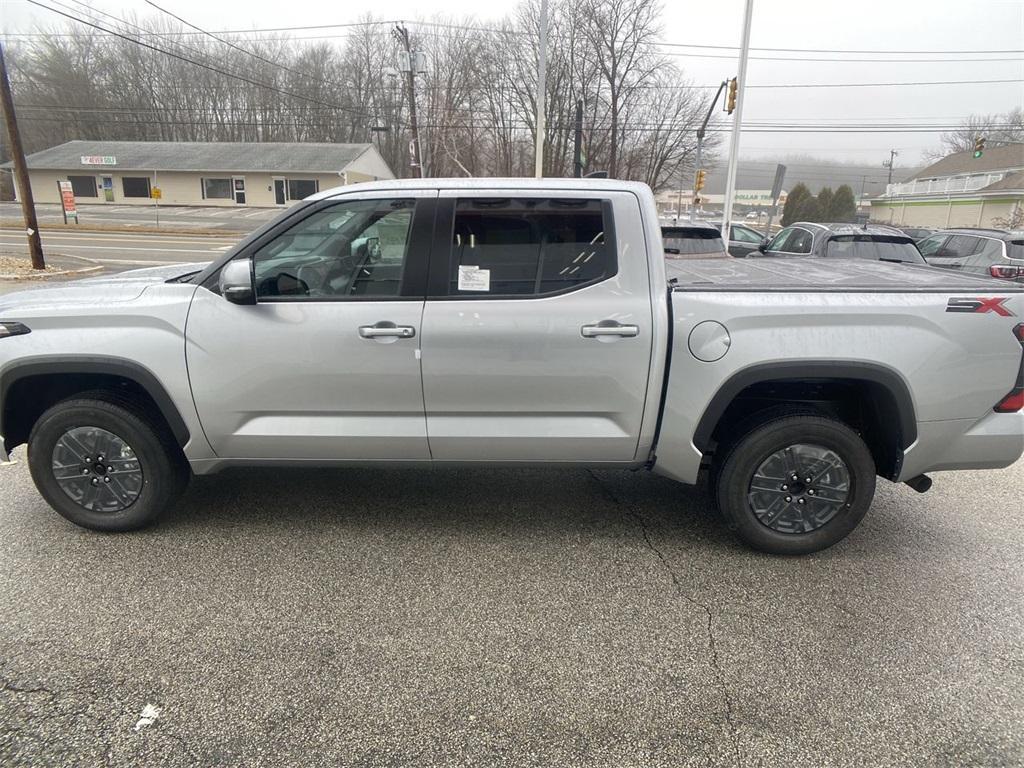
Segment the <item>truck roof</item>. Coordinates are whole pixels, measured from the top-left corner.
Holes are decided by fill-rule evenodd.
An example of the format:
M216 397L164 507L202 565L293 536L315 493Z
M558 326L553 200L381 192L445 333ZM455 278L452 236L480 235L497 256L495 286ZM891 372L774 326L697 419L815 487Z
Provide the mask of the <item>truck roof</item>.
M517 177L456 177L450 178L397 179L363 182L327 189L315 195L310 199L323 199L350 192L404 189L443 189L468 190L517 189L540 190L578 190L582 192L609 191L631 191L640 194L652 195L650 187L642 183L612 179L547 177L538 179Z
M921 264L893 263L861 259L793 258L753 259L666 261L666 274L675 291L705 291L728 292L744 291L767 292L890 292L909 293L956 292L1017 293L1024 292L1024 284L959 274L949 270Z

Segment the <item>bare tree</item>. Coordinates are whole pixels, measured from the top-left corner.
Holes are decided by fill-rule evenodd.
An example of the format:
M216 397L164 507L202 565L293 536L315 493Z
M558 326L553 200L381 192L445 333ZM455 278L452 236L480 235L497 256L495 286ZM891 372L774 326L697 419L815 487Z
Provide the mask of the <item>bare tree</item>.
M1024 143L1024 108L1017 107L1004 114L972 115L956 130L942 134L940 148L926 153L926 157L932 160L937 160L947 155L974 149L976 138L983 137L986 141L986 146L995 146L1007 144Z
M29 152L72 139L231 141L373 142L397 175L411 175L407 148L410 137L409 93L400 80L397 49L386 25L369 16L340 43L320 41L308 43L283 37L179 35L184 29L176 19L131 16L120 23L107 19L103 24L119 33L101 35L74 25L46 32L10 50L13 85ZM695 131L706 100L686 84L681 70L658 52L657 0L551 0L544 173L569 176L573 171L574 113L577 100L584 103L584 151L589 169L603 169L618 177L643 180L657 189L679 183L691 169ZM429 24L410 24L413 47L426 55L427 69L414 80L425 165L432 175L529 175L533 169L540 0L522 0L504 21L483 31L472 19L438 17Z

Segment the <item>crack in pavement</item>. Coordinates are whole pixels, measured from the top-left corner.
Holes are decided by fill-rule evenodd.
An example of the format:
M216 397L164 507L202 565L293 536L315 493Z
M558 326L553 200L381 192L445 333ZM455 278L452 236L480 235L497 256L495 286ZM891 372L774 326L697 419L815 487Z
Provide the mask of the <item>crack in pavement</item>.
M743 766L738 729L734 717L734 703L720 662L714 629L714 617L710 607L685 592L681 579L662 551L652 541L646 519L631 505L625 502L603 483L593 470L586 470L602 491L614 504L623 508L628 516L635 520L639 527L647 548L655 555L669 575L678 595L695 607L703 611L707 619L706 627L711 664L718 682L722 697L726 706L726 720L731 733L737 766Z

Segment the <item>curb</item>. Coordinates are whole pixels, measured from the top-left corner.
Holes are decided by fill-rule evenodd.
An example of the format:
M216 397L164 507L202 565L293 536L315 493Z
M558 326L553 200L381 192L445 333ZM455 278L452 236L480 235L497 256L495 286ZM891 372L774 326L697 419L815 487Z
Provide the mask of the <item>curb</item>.
M61 256L65 259L71 259L86 262L89 266L78 269L64 270L49 272L42 272L38 274L14 275L0 274L0 281L21 282L46 281L52 279L90 274L102 271L104 266L88 258L77 256Z

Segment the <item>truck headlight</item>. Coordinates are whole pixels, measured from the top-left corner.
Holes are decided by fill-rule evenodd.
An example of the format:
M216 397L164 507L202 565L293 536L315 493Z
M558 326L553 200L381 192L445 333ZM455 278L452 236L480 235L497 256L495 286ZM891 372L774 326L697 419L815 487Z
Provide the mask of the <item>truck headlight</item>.
M4 338L12 336L24 335L30 333L30 329L22 323L16 322L8 322L0 321L0 338Z

